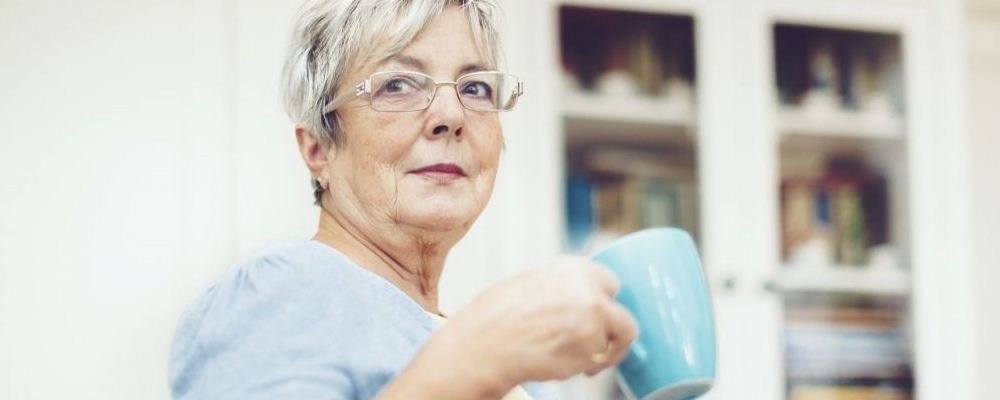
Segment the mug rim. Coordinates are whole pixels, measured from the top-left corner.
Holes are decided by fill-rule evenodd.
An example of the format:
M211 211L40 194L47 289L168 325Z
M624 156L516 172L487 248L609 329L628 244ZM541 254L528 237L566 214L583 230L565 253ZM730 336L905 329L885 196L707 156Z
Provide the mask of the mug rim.
M693 242L693 239L689 233L682 229L674 227L651 227L632 232L614 240L610 243L590 255L589 258L594 259L605 253L609 252L621 246L648 236L662 233L667 234L678 234L683 237L685 237Z

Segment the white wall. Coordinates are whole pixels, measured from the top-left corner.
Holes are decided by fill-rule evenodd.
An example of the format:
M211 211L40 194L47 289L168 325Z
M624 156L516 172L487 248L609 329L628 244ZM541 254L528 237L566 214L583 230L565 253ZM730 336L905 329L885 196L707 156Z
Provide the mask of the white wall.
M1000 314L996 309L1000 302L1000 292L996 289L1000 281L1000 115L1000 7L1000 0L976 0L969 2L966 14L968 87L968 110L971 158L970 162L974 260L976 286L974 290L978 314L975 346L977 358L976 363L980 385L976 399L1000 399L1000 387L995 382L1000 369L997 365L1000 356Z
M1 398L165 398L165 366L168 344L178 314L200 285L226 265L233 256L233 112L226 104L233 95L230 19L224 2L176 1L117 1L4 1L0 7L0 49L4 66L0 81L0 247L0 389Z
M227 104L233 96L231 19L225 2L108 0L90 2L7 0L0 3L0 242L0 399L66 398L101 399L166 398L165 367L169 339L181 308L207 279L227 264L234 254L233 229L233 111Z
M285 53L292 29L294 15L301 1L240 0L235 11L237 68L232 72L237 76L236 101L233 105L237 111L237 198L235 204L237 210L236 231L239 257L247 256L277 239L301 237L314 231L318 217L318 208L312 206L312 190L309 184L309 175L297 150L292 124L283 112L279 91L279 78Z

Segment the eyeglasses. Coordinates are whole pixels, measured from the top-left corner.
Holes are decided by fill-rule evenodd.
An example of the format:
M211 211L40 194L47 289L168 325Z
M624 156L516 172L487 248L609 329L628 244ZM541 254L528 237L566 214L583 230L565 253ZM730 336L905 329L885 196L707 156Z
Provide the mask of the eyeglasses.
M518 99L523 93L523 84L516 75L493 71L477 72L461 76L453 82L438 82L428 75L416 72L398 71L400 72L380 72L372 74L367 80L356 85L354 93L346 93L336 97L323 108L324 115L332 112L355 98L367 95L370 99L370 105L375 111L394 112L418 111L428 108L435 97L438 87L445 85L454 86L460 102L464 108L476 111L498 112L512 110Z

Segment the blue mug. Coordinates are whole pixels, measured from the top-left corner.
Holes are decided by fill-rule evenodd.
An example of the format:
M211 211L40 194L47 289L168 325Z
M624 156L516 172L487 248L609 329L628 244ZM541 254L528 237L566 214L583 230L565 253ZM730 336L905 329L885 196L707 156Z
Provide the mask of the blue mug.
M623 362L618 365L616 373L619 385L630 399L653 400L669 400L692 399L707 392L714 383L716 356L714 322L710 296L704 272L694 242L685 231L672 228L654 228L633 233L615 241L591 258L604 265L617 276L621 283L621 289L615 299L631 312L639 326L639 333Z

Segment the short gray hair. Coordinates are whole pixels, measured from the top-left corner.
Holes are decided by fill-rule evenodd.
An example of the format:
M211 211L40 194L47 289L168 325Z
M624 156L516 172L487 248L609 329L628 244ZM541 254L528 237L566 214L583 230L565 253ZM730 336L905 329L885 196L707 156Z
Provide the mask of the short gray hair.
M447 5L461 6L468 16L475 40L490 67L496 68L501 63L500 28L502 24L499 6L494 0L310 0L303 6L296 23L289 51L282 74L282 90L286 112L294 122L306 124L321 143L340 143L342 133L336 112L325 115L322 109L342 85L341 81L351 68L390 56L404 49L430 20L441 13Z

